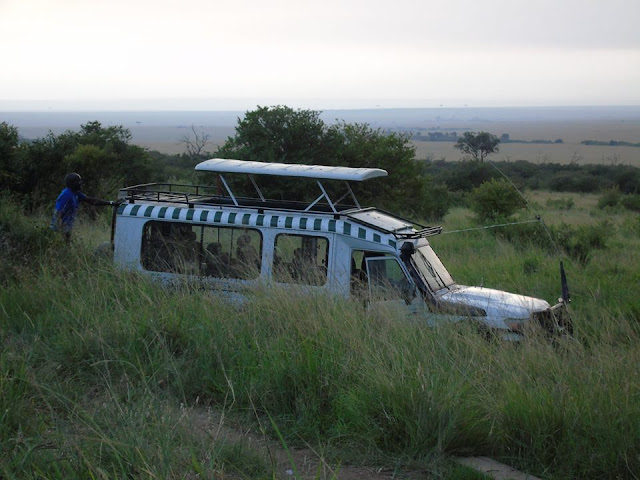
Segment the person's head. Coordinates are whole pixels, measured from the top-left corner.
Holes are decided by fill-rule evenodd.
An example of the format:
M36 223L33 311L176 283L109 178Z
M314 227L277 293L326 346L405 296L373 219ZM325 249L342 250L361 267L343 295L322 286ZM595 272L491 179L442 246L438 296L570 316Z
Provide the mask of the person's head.
M68 188L74 192L80 191L82 186L82 179L80 175L76 173L68 173L65 177L65 184Z
M248 234L247 235L246 233L237 238L239 239L237 241L238 246L243 246L248 245L251 241L251 239Z
M219 255L222 251L222 246L220 243L214 242L216 243L211 243L207 245L207 249L211 254L215 255Z

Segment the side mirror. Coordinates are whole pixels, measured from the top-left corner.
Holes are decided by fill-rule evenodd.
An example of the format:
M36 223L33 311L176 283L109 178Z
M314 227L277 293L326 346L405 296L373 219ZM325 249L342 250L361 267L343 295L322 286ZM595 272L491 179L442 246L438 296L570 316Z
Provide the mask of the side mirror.
M415 252L415 246L412 242L406 241L405 241L401 247L400 249L401 255L400 253L401 260L405 263L407 263Z

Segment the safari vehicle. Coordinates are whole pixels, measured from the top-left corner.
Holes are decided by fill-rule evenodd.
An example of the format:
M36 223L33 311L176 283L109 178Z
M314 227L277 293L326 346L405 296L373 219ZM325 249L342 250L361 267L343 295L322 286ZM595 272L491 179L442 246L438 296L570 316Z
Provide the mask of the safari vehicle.
M122 268L140 271L163 281L195 280L223 294L242 299L250 288L260 283L275 284L302 291L321 291L341 296L364 299L369 305L400 309L408 315L422 317L429 323L469 319L507 339L520 340L529 325L537 323L552 331L564 331L569 327L565 301L552 306L544 300L486 288L457 285L430 245L428 238L441 233L441 227L430 227L375 208L360 206L349 182L362 182L388 175L384 169L356 168L257 162L212 158L200 163L194 169L217 175L213 186L153 183L120 189L119 196L123 201L114 214L112 237L115 262ZM292 177L317 185L319 195L311 202L266 199L258 185L257 178L264 180L265 176ZM235 196L227 177L243 175L241 185L252 185L255 195ZM332 182L333 192L340 186L341 197L331 199L326 182Z

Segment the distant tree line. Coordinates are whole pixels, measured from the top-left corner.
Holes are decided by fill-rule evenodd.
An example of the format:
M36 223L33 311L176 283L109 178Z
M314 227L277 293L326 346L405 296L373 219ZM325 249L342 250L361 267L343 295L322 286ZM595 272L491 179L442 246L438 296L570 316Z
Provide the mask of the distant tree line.
M500 137L500 143L507 143L530 144L561 144L565 142L560 138L553 140L538 139L530 140L515 139L511 139L509 134L503 133Z
M624 141L617 141L613 140L607 141L585 140L580 142L581 144L589 146L623 146L640 147L640 143L636 143Z
M448 132L438 131L428 132L419 131L411 136L412 141L427 142L457 142L460 137L456 131ZM500 143L535 144L561 144L565 142L560 138L554 140L540 139L529 140L517 139L512 139L509 134L504 133L499 137Z
M424 161L424 173L430 176L435 183L445 185L450 192L470 192L485 182L502 177L501 172L505 175L521 189L542 190L561 192L590 193L598 193L604 190L614 188L622 194L640 194L640 169L632 166L595 164L588 165L549 163L538 164L522 160L514 161L494 161L490 164L470 160L451 162L429 159Z
M425 133L419 131L411 136L412 141L427 142L457 142L459 138L457 132L442 132L438 131ZM565 140L558 138L553 140L547 139L538 139L528 140L511 138L510 134L504 133L499 138L501 144L543 144L547 145L552 144L563 144ZM640 147L640 142L636 143L632 142L616 140L603 141L595 140L584 140L579 143L588 146L621 146Z
M426 136L421 133L423 132L418 132L412 136L412 140L416 141L435 142L457 142L458 138L457 132L444 132L437 131L433 132L426 132Z

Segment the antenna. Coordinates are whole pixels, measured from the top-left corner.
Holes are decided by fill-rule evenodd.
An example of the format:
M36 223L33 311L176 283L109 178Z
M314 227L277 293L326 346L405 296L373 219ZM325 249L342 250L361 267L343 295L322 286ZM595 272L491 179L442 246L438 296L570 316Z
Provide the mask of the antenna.
M512 186L525 202L528 208L535 214L537 219L542 224L543 228L555 250L557 255L562 258L562 254L549 230L538 212L532 206L524 195L511 180L508 176L501 171L493 162L486 160L500 175L506 179L508 183Z
M564 266L562 261L560 261L560 268L561 284L562 298L563 302L568 303L570 302L570 296L568 284L565 271Z
M503 176L518 193L522 197L529 209L535 213L555 250L557 255L562 259L562 254L551 233L538 213L530 204L526 198L513 182L492 162L489 161L490 165ZM567 305L570 301L570 296L568 284L564 267L563 261L560 260L561 291L562 301Z

